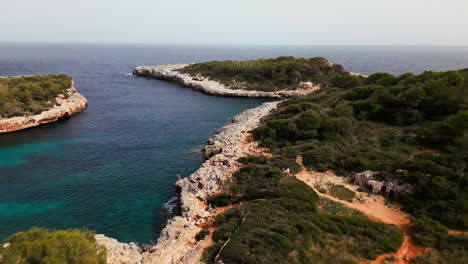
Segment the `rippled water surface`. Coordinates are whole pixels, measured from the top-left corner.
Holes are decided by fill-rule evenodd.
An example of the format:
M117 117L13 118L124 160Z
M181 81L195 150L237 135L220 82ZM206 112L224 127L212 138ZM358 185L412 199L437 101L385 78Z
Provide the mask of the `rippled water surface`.
M229 98L213 97L165 82L130 76L134 66L141 65L187 63L211 60L246 59L291 55L305 57L324 56L352 71L370 73L384 71L399 74L410 71L418 73L427 70L448 70L468 67L468 48L404 47L241 47L96 45L0 44L0 76L65 73L73 77L77 88L89 101L89 107L86 111L54 124L15 133L0 135L0 239L20 230L36 226L52 228L87 227L123 241L149 242L159 233L167 212L176 194L174 188L177 173L187 177L204 161L199 150L206 139L238 112L258 105L267 100L263 99Z

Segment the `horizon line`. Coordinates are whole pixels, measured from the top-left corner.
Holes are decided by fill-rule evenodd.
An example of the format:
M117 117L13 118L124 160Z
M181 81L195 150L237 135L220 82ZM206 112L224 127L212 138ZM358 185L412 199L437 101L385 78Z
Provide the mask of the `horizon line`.
M0 41L0 44L58 44L101 45L131 45L154 46L208 46L233 47L238 46L250 47L254 46L263 47L285 47L289 46L296 47L443 47L464 48L468 48L468 44L456 44L458 45L450 44L285 44L268 44L258 43L254 44L244 43L231 44L221 43L190 43L192 44L184 43L156 43L140 42L142 43L134 42L91 42L75 41L77 42L61 41Z

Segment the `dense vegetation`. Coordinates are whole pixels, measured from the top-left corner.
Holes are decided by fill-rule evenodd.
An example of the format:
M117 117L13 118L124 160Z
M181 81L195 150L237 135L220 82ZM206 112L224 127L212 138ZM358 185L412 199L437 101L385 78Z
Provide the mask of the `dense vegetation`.
M468 127L467 95L468 91L468 70L444 72L426 72L419 75L407 74L397 77L384 73L375 74L366 79L362 85L352 89L326 88L305 97L292 99L282 104L277 111L270 115L262 126L253 131L255 137L277 154L286 157L303 156L304 164L311 169L320 170L334 170L341 175L347 175L366 170L378 171L381 179L394 180L411 184L414 188L414 193L400 199L406 210L417 216L427 216L454 228L468 229L468 180L465 176L468 157L468 139L466 135Z
M319 84L325 87L330 86L347 88L354 87L362 83L363 77L353 76L344 70L342 66L337 64L332 65L324 58L319 57L309 59L289 57L279 57L275 59L263 59L243 61L213 61L209 62L192 64L180 70L181 72L191 74L192 76L201 75L220 82L233 89L240 89L265 91L294 90L298 88L301 82L311 82L315 84Z
M5 239L4 243L9 243L8 247L0 246L0 263L5 264L55 264L59 263L64 264L105 264L107 252L105 248L96 244L93 232L84 230L74 229L56 231L52 232L45 229L37 228L33 228L28 231L23 232L19 232Z
M468 263L468 235L450 235L446 227L442 225L439 222L423 217L422 218L414 220L414 242L423 247L430 248L424 254L413 259L412 264L427 264L460 263Z
M0 78L0 118L5 118L29 114L38 114L52 107L56 102L55 98L60 94L67 96L66 89L71 88L71 78L65 75L50 75L48 76L12 77L13 78Z
M225 194L219 195L222 199L213 198L213 200L238 204L235 208L215 217L218 228L213 234L214 245L205 251L204 258L209 264L219 260L226 263L359 263L364 259L373 259L380 254L392 252L399 248L403 236L397 227L374 222L356 211L346 209L332 201L319 199L317 195L309 186L293 177L286 176L280 169L288 166L293 173L300 171L300 166L292 159L256 157L247 157L239 160L248 164L236 173Z

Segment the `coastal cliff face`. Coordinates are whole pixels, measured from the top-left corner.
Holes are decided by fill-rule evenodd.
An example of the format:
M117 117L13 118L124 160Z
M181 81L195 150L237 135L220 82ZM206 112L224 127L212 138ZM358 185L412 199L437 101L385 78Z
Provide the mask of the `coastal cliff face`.
M303 96L320 88L319 87L308 82L301 85L302 89L280 91L274 92L255 91L235 89L230 89L218 82L202 77L195 77L176 71L189 65L187 64L177 64L175 65L147 66L138 66L133 71L133 75L149 77L173 82L186 87L212 95L220 96L243 97L277 98L285 98Z
M199 262L204 248L208 244L208 239L196 242L195 237L198 232L202 230L200 226L213 216L210 212L205 211L207 197L211 194L221 190L225 182L238 168L237 159L246 155L246 148L245 144L246 132L258 126L261 118L265 116L278 105L279 101L262 104L256 108L245 111L233 117L230 123L218 130L217 134L208 140L205 148L205 155L210 147L216 146L219 150L203 163L199 169L187 178L181 179L175 184L180 191L181 209L181 215L174 217L162 231L157 243L144 252L133 244L121 243L114 239L108 238L102 235L95 235L98 243L108 248L108 264L142 264L157 263L161 264L178 263L190 264Z
M85 109L87 106L87 102L86 98L77 92L72 81L72 86L67 90L70 97L66 98L62 95L57 96L56 100L58 104L47 110L41 113L36 115L22 116L7 118L0 118L0 133L7 133L25 129L35 127L44 124L50 123L58 120L65 117L70 116Z

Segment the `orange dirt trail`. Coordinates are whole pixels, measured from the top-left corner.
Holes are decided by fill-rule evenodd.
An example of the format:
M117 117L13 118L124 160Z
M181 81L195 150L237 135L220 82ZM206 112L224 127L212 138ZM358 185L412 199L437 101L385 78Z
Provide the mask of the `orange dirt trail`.
M381 263L388 257L394 256L395 260L391 263L400 264L408 264L412 258L413 258L424 253L424 248L415 245L411 240L411 228L409 216L403 212L396 206L391 207L387 206L384 197L378 195L374 195L369 198L366 197L366 203L361 203L355 200L351 202L340 200L330 195L318 192L316 186L322 184L340 184L357 193L358 186L350 184L345 182L343 177L338 177L331 172L324 173L309 171L302 165L302 157L298 156L297 162L304 168L298 173L295 176L307 184L316 191L319 196L325 198L341 203L350 208L361 211L371 219L378 222L389 224L393 224L401 228L404 234L404 242L396 253L385 254L380 256L375 260L370 262L372 264L377 264Z

